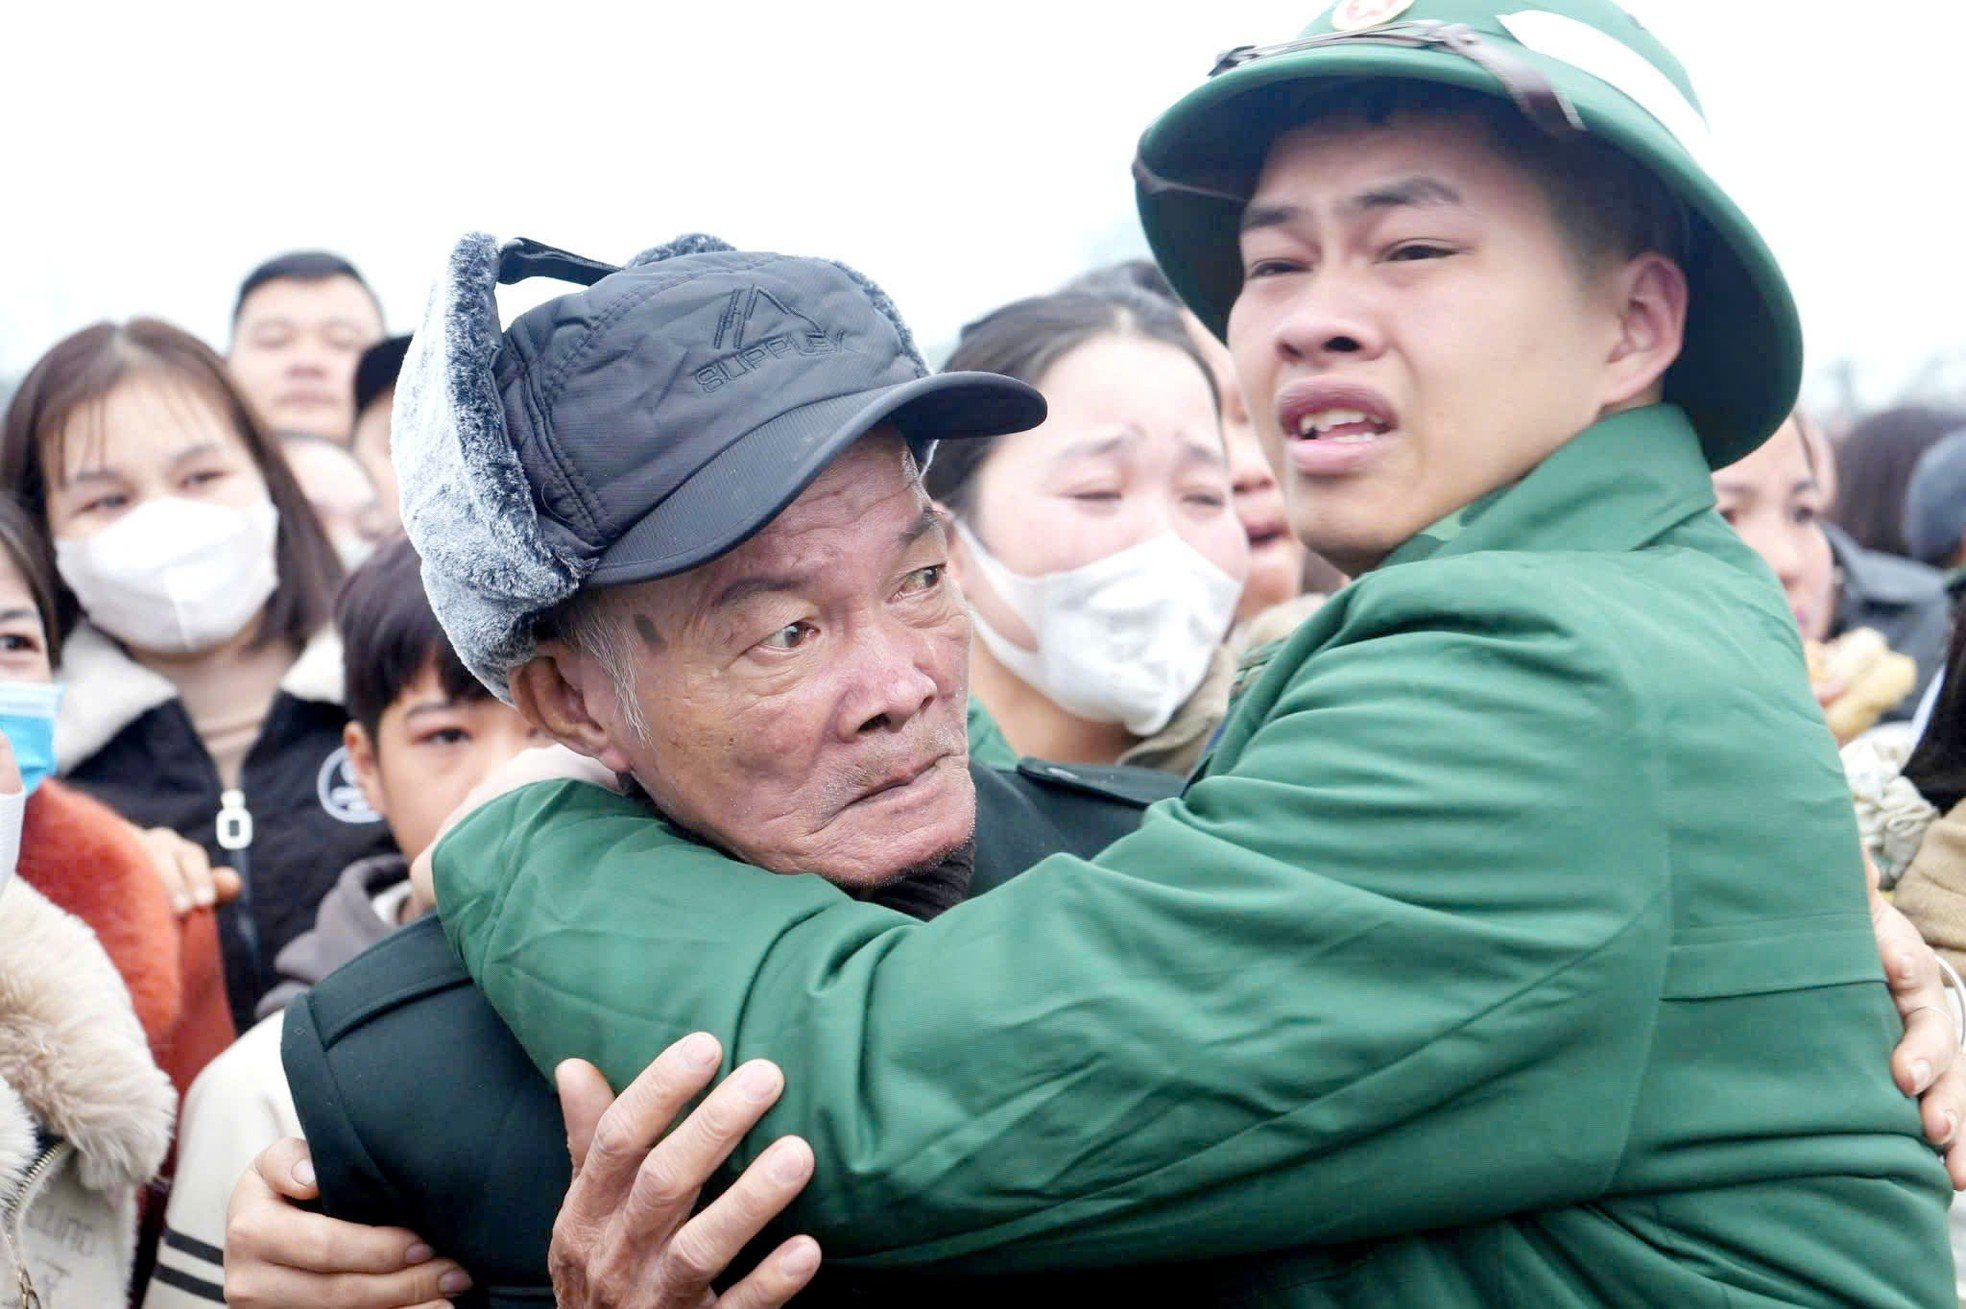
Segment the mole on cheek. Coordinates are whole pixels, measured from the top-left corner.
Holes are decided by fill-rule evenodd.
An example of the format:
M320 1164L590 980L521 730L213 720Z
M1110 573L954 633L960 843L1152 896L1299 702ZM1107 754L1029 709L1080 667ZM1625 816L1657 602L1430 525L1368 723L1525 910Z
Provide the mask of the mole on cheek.
M647 614L637 613L634 619L634 625L638 635L645 645L652 650L662 650L666 644Z

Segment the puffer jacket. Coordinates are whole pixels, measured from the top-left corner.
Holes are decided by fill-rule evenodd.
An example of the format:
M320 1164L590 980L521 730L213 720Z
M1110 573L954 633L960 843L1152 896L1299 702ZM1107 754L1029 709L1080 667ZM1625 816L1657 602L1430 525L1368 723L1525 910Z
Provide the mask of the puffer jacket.
M175 1099L169 1080L152 1061L127 990L89 928L16 879L0 887L0 1080L0 1309L107 1309L125 1302L134 1248L138 1190L157 1173L168 1149Z
M283 680L247 757L239 790L227 792L171 682L137 663L103 634L85 625L66 642L61 670L68 689L57 725L57 752L65 781L93 795L141 827L167 827L204 846L214 863L237 868L245 888L238 900L219 909L218 922L230 1011L237 1031L251 1027L257 1002L278 980L274 959L287 943L313 925L317 906L349 863L395 849L387 827L368 806L348 774L339 643L326 631L309 644Z

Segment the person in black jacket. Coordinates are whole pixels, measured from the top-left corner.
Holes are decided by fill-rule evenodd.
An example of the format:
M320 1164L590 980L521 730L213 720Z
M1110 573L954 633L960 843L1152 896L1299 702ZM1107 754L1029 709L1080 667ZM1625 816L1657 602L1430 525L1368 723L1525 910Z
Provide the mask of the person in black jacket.
M180 905L211 902L223 888L205 864L236 871L239 895L219 916L229 1002L240 1031L251 1025L254 1004L275 979L273 957L312 922L316 906L346 865L392 848L388 832L348 775L338 649L327 620L342 568L290 472L211 350L182 330L153 319L91 326L56 344L23 379L0 433L0 475L55 540L64 616L82 619L64 653L67 692L57 738L66 777L151 832Z

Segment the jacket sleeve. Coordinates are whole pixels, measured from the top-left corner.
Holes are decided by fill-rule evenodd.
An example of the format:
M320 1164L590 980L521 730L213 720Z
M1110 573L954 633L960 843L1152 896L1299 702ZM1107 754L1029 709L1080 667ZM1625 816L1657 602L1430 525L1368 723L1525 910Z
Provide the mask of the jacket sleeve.
M1599 1194L1616 1167L1637 1092L1667 953L1667 860L1648 710L1613 644L1527 601L1459 594L1440 604L1380 586L1307 659L1295 639L1251 693L1203 778L1092 862L1056 855L1001 889L921 924L855 901L811 877L772 877L683 843L622 802L550 786L520 794L464 823L437 851L445 925L479 983L542 1067L582 1054L622 1084L673 1038L704 1028L723 1039L730 1062L766 1056L786 1069L787 1092L734 1165L786 1132L811 1140L819 1168L789 1219L839 1259L993 1272L1230 1255L1462 1223Z

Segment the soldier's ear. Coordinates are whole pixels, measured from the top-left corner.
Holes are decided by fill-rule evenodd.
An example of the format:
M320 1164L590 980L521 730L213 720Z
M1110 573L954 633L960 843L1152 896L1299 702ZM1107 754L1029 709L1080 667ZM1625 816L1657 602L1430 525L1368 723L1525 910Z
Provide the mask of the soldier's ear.
M1660 253L1643 253L1612 274L1613 289L1620 306L1618 334L1606 365L1603 411L1610 414L1655 396L1665 374L1682 352L1689 297L1688 281L1679 264Z
M530 725L575 752L593 759L617 774L632 772L631 763L604 724L596 698L614 695L611 683L597 663L561 641L542 641L534 657L507 675L513 706Z

